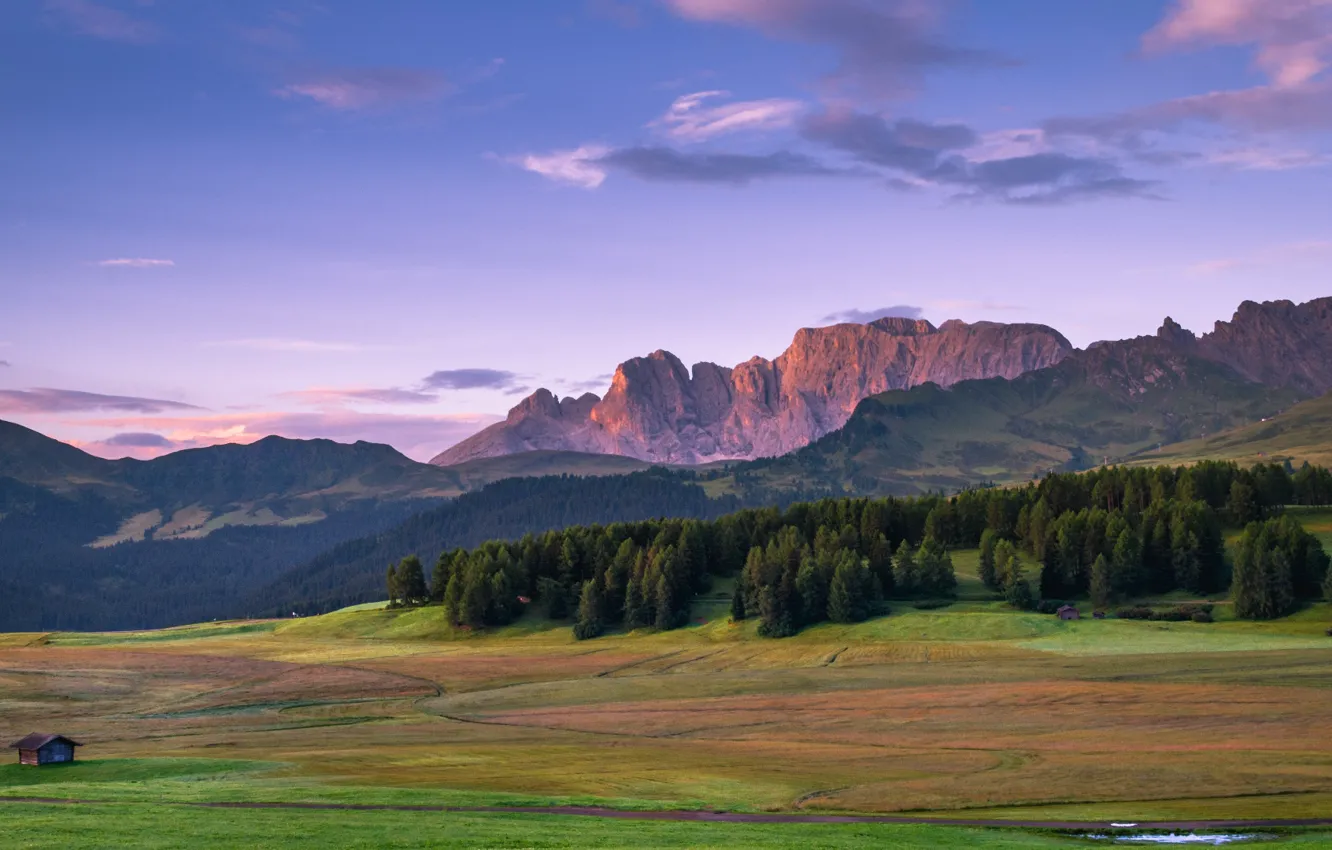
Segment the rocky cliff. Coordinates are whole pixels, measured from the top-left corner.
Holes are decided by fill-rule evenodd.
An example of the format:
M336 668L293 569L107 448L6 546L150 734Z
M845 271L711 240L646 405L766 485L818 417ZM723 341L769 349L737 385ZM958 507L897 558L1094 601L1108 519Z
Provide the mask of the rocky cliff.
M541 449L617 454L654 462L691 464L726 459L747 459L784 454L843 426L860 400L874 394L931 382L945 387L972 378L1011 377L1059 363L1072 349L1065 337L1042 325L947 322L937 328L925 320L886 318L867 324L846 324L800 330L787 350L773 361L757 357L731 368L701 362L689 370L675 355L662 350L620 364L603 399L592 394L560 400L543 388L512 409L507 418L440 454L431 463L450 465L477 458Z

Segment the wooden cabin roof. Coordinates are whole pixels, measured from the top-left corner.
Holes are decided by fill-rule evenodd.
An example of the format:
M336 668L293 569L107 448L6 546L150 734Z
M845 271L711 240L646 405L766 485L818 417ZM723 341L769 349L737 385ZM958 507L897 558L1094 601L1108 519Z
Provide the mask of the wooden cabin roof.
M63 735L42 733L33 733L10 745L10 749L37 750L55 741L63 741L75 747L83 745Z

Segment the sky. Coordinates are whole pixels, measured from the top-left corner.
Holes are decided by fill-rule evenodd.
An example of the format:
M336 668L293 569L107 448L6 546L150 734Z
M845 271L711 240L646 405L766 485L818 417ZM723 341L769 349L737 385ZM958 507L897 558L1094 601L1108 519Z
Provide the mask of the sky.
M4 0L0 21L0 416L105 456L149 458L176 449L281 436L381 441L422 460L493 422L537 386L563 395L605 391L616 363L664 347L688 363L778 356L798 328L897 315L1050 324L1076 344L1153 333L1166 314L1202 333L1247 299L1306 301L1332 291L1332 0L487 0Z

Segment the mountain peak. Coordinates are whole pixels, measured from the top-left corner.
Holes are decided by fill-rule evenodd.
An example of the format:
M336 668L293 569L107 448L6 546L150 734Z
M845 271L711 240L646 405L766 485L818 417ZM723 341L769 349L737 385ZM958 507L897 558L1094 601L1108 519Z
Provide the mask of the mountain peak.
M559 401L542 389L515 407L506 419L442 453L431 462L448 466L476 458L545 449L624 455L652 462L691 463L770 456L797 449L843 425L862 398L881 392L931 382L945 386L970 378L1011 377L1058 362L1073 349L1063 336L1046 326L950 321L938 328L922 318L885 317L866 324L849 323L797 331L790 346L775 361L756 356L730 369L702 361L689 370L676 355L662 348L619 364L605 396Z

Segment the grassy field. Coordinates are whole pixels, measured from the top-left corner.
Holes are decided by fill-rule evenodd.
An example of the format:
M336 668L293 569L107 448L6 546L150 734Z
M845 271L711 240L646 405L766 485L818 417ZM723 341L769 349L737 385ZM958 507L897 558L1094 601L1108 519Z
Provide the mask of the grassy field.
M1318 465L1332 464L1332 453L1327 438L1332 422L1332 394L1296 404L1289 409L1267 419L1213 436L1170 445L1141 455L1133 462L1152 465L1163 464L1194 463L1201 460L1232 460L1245 465L1289 460L1298 465L1306 461Z
M205 624L149 633L0 635L0 737L55 730L84 742L81 765L55 769L0 767L0 796L109 801L85 808L0 803L16 846L155 846L138 838L151 831L160 846L754 846L841 847L872 841L892 846L1059 846L1070 839L1023 832L969 832L937 827L632 823L546 816L371 812L280 812L179 808L200 802L283 801L402 805L599 805L630 809L720 809L745 812L855 812L1018 820L1108 820L1332 817L1332 608L1322 603L1275 623L1236 622L1221 604L1216 624L1058 619L1012 611L990 597L974 578L975 553L957 553L963 598L937 611L898 604L890 615L853 626L822 625L785 640L759 640L752 622L731 624L721 594L697 608L692 626L675 632L619 634L579 643L563 628L533 619L487 635L452 631L435 608L398 612L367 606L310 619ZM1300 515L1320 535L1332 530L1325 512Z

